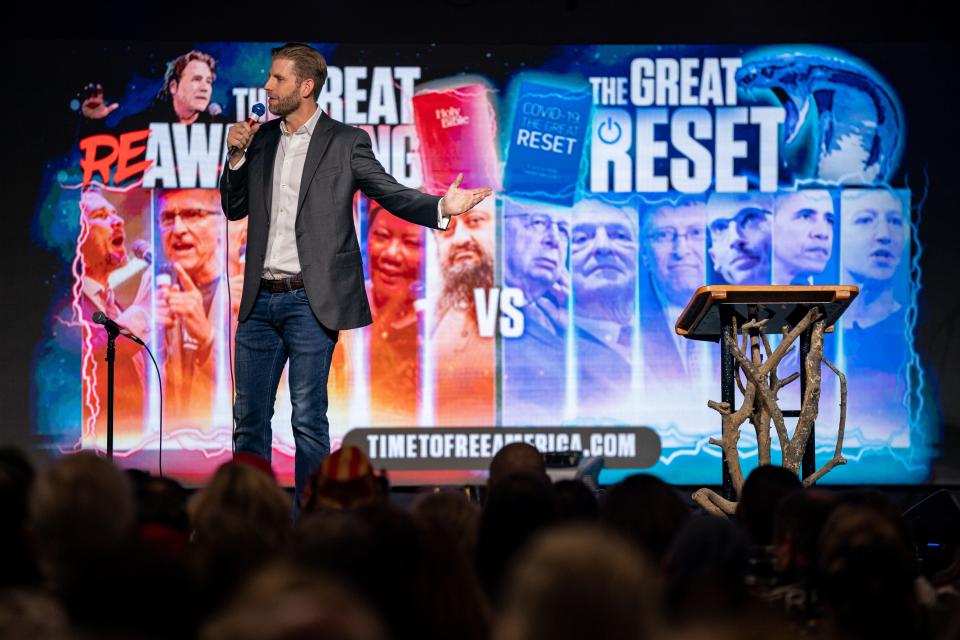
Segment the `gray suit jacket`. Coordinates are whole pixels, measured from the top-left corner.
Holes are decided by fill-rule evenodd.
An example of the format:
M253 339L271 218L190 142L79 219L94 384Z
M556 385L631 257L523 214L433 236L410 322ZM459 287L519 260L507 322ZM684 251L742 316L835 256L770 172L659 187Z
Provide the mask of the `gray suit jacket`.
M436 229L438 198L400 185L374 157L369 136L363 130L344 125L321 113L310 141L301 182L295 226L297 249L307 296L312 310L322 325L333 330L350 329L371 324L371 313L365 290L361 255L353 221L353 197L358 188L390 212L408 221ZM262 125L248 147L244 164L238 170L224 169L220 182L222 207L228 219L237 220L249 215L243 292L239 312L240 322L248 317L256 300L265 260L270 219L274 162L281 133L278 119Z

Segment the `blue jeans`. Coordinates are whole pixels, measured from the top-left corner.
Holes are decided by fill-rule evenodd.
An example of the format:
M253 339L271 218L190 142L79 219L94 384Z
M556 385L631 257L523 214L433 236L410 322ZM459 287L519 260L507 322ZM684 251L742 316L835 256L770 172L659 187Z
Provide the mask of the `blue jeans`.
M252 453L270 461L272 446L271 422L279 380L286 361L290 360L289 383L292 407L292 427L295 444L295 496L294 514L298 514L301 496L310 473L318 467L330 451L327 386L328 375L339 332L323 327L315 317L308 302L303 288L276 294L260 289L251 314L237 327L235 360L236 384L234 441L236 452Z

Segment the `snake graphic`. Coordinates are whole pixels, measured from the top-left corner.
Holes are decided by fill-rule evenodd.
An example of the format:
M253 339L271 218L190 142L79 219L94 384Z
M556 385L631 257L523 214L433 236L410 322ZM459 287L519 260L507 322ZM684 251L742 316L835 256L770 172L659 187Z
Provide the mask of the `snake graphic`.
M737 86L750 97L760 90L770 90L786 111L784 145L795 178L823 180L845 184L872 184L886 182L896 170L903 141L902 115L898 100L873 70L838 57L800 53L780 53L745 60L736 75Z

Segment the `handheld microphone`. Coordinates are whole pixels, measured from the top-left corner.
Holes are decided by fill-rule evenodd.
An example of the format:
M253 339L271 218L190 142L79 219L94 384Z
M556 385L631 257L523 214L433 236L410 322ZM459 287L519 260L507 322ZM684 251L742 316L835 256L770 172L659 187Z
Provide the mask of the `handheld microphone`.
M104 312L98 310L93 314L92 318L95 323L102 325L106 328L108 332L124 336L141 345L146 346L142 340L127 329L118 324L107 316Z
M133 243L133 252L136 257L144 261L148 264L152 264L153 256L150 244L146 240L140 239Z
M265 106L261 103L255 103L251 109L251 112L246 120L246 123L251 126L257 123L262 118L266 111ZM227 150L231 156L241 150L238 146L232 146Z

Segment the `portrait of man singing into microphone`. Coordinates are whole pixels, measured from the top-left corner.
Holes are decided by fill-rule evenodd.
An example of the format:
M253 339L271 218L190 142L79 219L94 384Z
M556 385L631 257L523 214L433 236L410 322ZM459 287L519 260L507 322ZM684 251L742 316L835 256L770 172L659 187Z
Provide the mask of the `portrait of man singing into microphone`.
M270 112L280 117L265 124L238 123L230 128L226 143L232 154L220 182L224 214L232 220L248 217L246 262L236 341L235 451L270 458L272 437L270 422L281 371L288 360L295 456L295 511L307 478L329 452L327 379L339 332L371 324L371 312L365 289L361 254L353 220L352 203L357 188L398 217L429 228L445 228L453 217L469 210L491 194L490 188L460 189L461 175L454 181L442 198L401 186L375 158L368 133L333 120L316 106L326 75L324 56L308 45L293 43L274 49L265 88Z
M100 409L94 418L98 438L106 434L107 380L106 363L107 333L93 322L93 315L98 311L145 340L150 339L149 298L152 282L149 269L129 279L137 288L132 299L116 295L117 275L131 262L127 247L129 240L127 221L109 196L118 202L124 202L124 195L108 194L96 187L87 187L80 196L80 235L78 239L78 252L80 260L80 294L77 299L84 333L89 332L89 339L84 340L84 349L90 349L83 361L85 385L91 385L98 403L84 403L85 412L96 406ZM122 447L125 436L138 437L143 433L147 363L140 346L122 337L116 341L115 377L115 432ZM131 205L136 206L136 196L130 196Z

